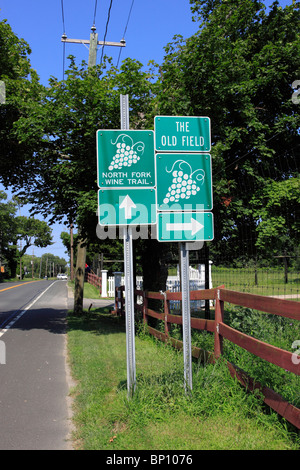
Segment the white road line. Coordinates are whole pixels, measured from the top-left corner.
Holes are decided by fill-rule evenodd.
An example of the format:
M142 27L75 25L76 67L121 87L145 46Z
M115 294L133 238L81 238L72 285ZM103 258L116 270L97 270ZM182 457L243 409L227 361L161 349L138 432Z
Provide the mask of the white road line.
M49 288L53 286L54 283L59 282L56 280L50 285L35 299L27 306L15 317L14 316L13 320L0 331L0 337L2 337L5 333L8 330L27 312L44 294L45 293L46 293Z

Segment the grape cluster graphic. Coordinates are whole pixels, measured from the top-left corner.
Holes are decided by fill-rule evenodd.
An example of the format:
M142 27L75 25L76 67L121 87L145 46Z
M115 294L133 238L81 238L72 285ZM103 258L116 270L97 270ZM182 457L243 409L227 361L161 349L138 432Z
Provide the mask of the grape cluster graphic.
M203 186L205 175L204 169L198 169L193 172L190 164L183 160L177 160L172 166L171 170L165 170L169 173L172 173L172 184L170 185L163 201L165 204L178 202L180 200L188 200L192 196L196 195L200 190L199 184Z
M144 153L145 145L143 142L138 142L134 143L132 138L126 134L120 134L115 142L111 141L112 145L116 145L116 150L112 160L108 168L110 170L120 169L124 167L129 167L134 164L135 164L140 160L140 156Z

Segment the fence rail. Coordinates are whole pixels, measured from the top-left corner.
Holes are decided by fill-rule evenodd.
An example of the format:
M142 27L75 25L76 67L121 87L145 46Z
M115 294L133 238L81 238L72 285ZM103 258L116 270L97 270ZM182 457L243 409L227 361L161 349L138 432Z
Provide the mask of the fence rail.
M265 360L297 375L300 375L300 365L299 360L293 361L293 354L289 352L249 336L227 325L224 321L224 301L237 305L296 320L300 320L299 302L288 300L275 299L259 295L242 293L225 289L224 286L216 288L190 292L191 300L210 300L215 302L215 320L210 320L191 317L191 328L208 331L214 334L214 352L208 352L196 347L192 347L192 357L212 362L223 355L223 337L235 344ZM170 314L169 301L182 301L182 292L149 292L139 290L135 292L142 300L141 304L135 306L142 314L143 320L147 325L150 316L164 322L164 333L148 325L148 332L164 342L169 341L178 349L182 349L183 345L182 341L172 338L169 333L171 323L182 325L182 316ZM243 386L252 391L257 389L264 395L264 402L300 430L300 409L287 402L277 393L253 380L247 373L227 360L228 367L232 376L236 377ZM116 314L124 315L124 287L116 288ZM164 304L164 312L158 312L148 307L148 302L151 299L161 300Z
M85 281L95 286L100 290L101 288L101 278L96 275L97 274L89 273L85 273Z
M225 283L227 288L238 293L244 292L271 297L290 299L300 298L300 294L299 271L293 270L290 274L289 283L284 283L282 275L279 270L275 271L261 268L257 270L250 269L245 267L232 269L223 268L219 268L210 263L209 268L209 288ZM190 282L190 291L195 290L204 289L205 283L205 266L201 263L196 270L190 266L189 276ZM169 275L166 284L166 291L180 292L180 278L178 268L177 275ZM115 280L114 276L107 277L107 293L108 297L114 297ZM199 300L193 300L190 308L195 310L203 307L203 301ZM136 276L136 287L142 290L142 276ZM171 305L174 309L181 307L179 301L174 300ZM121 278L121 284L124 285L124 275ZM253 282L258 277L259 282Z

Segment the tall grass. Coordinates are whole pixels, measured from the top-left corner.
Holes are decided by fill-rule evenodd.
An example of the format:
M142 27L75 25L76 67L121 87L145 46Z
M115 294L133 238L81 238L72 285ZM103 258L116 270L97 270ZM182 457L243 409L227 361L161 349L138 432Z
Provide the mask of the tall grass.
M212 264L211 272L212 282L214 287L224 284L227 289L229 289L261 295L278 296L276 295L297 296L300 298L300 273L294 269L290 269L290 271L287 275L287 283L286 281L284 269L266 268L258 268L256 269L252 267L232 268L217 267Z
M69 316L68 346L71 369L77 384L74 394L74 422L77 428L74 437L79 449L162 450L228 449L297 449L297 437L289 431L275 413L266 414L260 398L251 394L247 394L231 376L222 360L213 365L209 364L204 366L199 363L193 363L193 391L186 396L183 380L183 361L182 354L148 336L144 329L137 325L136 351L137 387L133 398L128 400L126 381L126 339L123 321L106 314L102 310L91 313L85 317Z
M265 313L250 309L225 303L224 320L226 324L244 333L257 339L272 345L291 352L295 352L292 346L295 340L300 339L300 322L282 317ZM223 345L224 349L223 352L224 358L241 368L256 381L272 389L281 395L289 402L295 406L300 408L300 377L290 372L268 362L262 359L225 339ZM210 333L205 331L201 332L196 330L192 330L192 344L212 353L214 349L214 336ZM172 329L171 335L182 340L182 335L181 328L176 327Z

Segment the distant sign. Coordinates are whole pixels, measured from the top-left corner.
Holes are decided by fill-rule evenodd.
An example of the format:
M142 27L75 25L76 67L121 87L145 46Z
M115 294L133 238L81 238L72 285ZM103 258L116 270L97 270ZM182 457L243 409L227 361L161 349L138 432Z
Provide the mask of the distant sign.
M193 117L171 116L156 116L154 121L155 129L155 150L158 152L210 152L211 146L210 117Z
M211 158L211 154L172 154L156 154L156 161L157 185L157 209L160 211L176 210L180 211L187 210L198 210L207 211L212 209L213 202L212 199L212 179Z
M133 130L135 131L126 130L122 131L118 130L97 130L97 152L98 174L98 184L99 188L112 187L118 188L127 187L155 187L154 155L154 131Z

